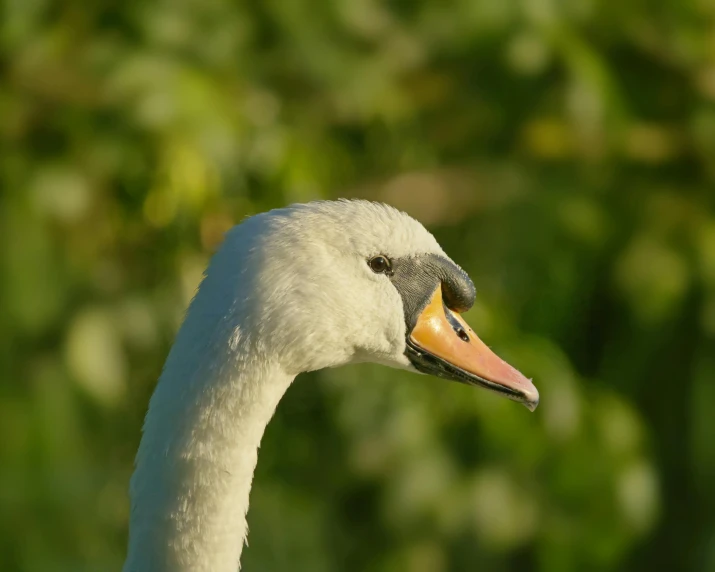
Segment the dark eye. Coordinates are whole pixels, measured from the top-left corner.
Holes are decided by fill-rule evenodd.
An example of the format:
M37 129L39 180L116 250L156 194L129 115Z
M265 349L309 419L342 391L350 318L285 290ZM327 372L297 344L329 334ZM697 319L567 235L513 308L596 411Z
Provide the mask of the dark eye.
M368 264L373 272L378 273L387 273L391 270L391 265L389 259L385 257L380 255L373 258L368 261Z

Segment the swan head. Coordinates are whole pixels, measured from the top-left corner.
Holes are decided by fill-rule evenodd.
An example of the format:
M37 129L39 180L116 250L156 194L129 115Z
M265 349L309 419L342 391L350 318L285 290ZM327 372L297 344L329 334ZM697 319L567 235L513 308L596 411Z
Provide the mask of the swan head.
M233 329L231 340L242 339L256 352L270 352L286 372L294 374L363 360L416 371L495 391L534 410L540 397L532 382L493 353L459 315L474 305L475 287L465 272L446 255L433 236L417 221L388 205L356 200L314 202L272 211L251 217L228 232L225 243L211 262L204 282L214 283L211 296L231 300L227 322Z

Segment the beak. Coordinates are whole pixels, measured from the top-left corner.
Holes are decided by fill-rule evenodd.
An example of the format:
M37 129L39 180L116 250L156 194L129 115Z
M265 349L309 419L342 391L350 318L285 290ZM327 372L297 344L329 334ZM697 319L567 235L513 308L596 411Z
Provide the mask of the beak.
M531 411L535 410L539 402L539 393L531 381L492 352L477 336L462 318L444 305L441 286L435 290L429 303L418 317L415 325L407 339L407 355L415 368L421 372L464 383L484 387L523 404Z

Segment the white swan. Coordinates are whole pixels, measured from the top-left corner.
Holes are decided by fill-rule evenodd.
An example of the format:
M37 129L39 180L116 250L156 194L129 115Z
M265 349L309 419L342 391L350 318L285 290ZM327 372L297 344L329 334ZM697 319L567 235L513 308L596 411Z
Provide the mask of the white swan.
M446 256L432 235L412 218L388 206L364 201L336 201L297 205L251 217L231 230L211 262L179 332L149 406L131 485L131 514L128 556L124 572L236 572L247 531L246 514L259 444L265 428L285 391L298 373L364 360L424 372L494 390L535 409L539 394L530 381L491 352L458 315L474 302L475 290L468 276Z

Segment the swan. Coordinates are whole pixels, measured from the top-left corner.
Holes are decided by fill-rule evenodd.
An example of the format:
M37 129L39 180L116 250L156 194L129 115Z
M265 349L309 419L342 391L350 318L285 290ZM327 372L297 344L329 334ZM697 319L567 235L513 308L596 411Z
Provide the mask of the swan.
M149 404L130 486L131 508L128 552L123 572L234 572L240 568L241 550L246 539L249 496L260 441L281 397L299 373L356 362L368 361L430 374L495 391L534 410L540 397L532 382L493 353L458 314L473 306L476 290L466 273L446 255L432 235L419 222L390 206L361 200L339 200L295 205L252 216L228 231L223 244L213 256L179 330Z

